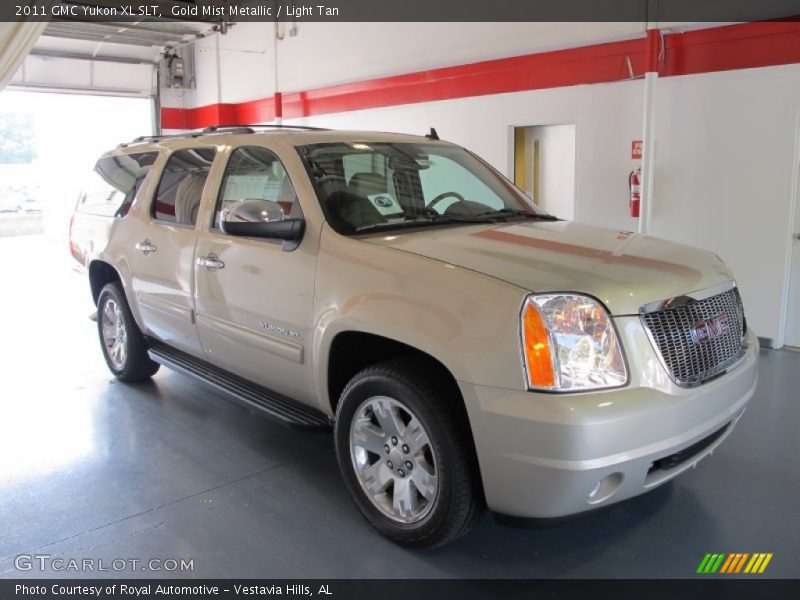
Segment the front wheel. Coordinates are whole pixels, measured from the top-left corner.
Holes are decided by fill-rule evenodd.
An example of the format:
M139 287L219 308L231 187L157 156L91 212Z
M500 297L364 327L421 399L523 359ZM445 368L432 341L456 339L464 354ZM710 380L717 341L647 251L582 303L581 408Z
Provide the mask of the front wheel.
M118 380L129 382L144 380L155 374L160 366L149 358L146 342L134 319L120 286L116 283L109 283L102 289L98 299L97 323L99 336L104 357L109 368Z
M454 406L437 374L425 368L424 363L407 360L394 360L367 368L356 375L345 388L337 410L335 437L338 462L348 489L362 513L375 528L394 541L407 546L426 547L441 545L465 534L479 513L482 505L478 478L466 425Z

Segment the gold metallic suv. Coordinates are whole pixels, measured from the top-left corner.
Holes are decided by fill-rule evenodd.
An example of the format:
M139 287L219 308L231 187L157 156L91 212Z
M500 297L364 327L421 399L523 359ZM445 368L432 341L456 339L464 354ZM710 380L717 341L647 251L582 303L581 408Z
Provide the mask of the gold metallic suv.
M714 254L664 240L559 219L544 212L476 155L436 137L284 127L231 127L172 137L141 138L101 156L78 203L71 227L71 252L87 270L97 307L100 344L110 370L123 382L150 377L163 364L200 378L284 422L305 427L333 427L338 459L345 483L362 513L377 529L399 543L416 546L438 545L465 533L485 505L504 519L546 519L578 513L644 493L695 465L725 439L741 415L756 386L757 339L747 328L740 296L730 272Z

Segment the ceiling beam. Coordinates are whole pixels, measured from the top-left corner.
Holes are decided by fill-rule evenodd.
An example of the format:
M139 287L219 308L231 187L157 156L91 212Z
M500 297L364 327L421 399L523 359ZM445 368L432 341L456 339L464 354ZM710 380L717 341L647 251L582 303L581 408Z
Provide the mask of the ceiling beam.
M30 56L35 56L49 58L55 58L75 60L83 60L95 62L106 62L128 64L152 65L157 64L156 59L151 61L140 58L116 56L96 55L83 54L81 53L55 50L35 49L30 52Z

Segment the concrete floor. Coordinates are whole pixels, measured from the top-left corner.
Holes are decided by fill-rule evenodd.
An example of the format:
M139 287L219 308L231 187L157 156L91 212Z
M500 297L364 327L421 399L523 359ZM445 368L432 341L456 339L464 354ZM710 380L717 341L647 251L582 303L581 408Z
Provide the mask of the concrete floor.
M468 536L445 548L415 552L394 546L370 529L349 499L338 475L330 435L290 431L229 401L213 390L163 368L150 384L128 385L115 382L105 368L97 343L86 281L71 271L66 245L37 238L0 238L2 292L0 296L2 388L0 395L0 577L42 576L36 571L18 572L13 563L17 554L46 554L68 558L181 558L194 559L194 577L389 577L691 577L705 552L774 552L766 577L799 577L800 471L799 405L800 353L762 351L760 388L743 420L725 444L699 467L651 493L592 516L556 527L532 531L503 528L486 517ZM162 574L125 571L124 576L157 576Z

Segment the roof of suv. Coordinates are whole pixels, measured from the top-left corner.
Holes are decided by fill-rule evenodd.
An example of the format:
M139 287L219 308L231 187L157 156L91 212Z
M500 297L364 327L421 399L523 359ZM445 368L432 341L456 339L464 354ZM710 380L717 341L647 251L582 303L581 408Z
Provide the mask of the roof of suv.
M443 143L434 137L385 132L334 130L293 127L281 127L277 126L273 129L261 130L252 130L247 125L166 136L144 136L119 146L105 155L123 154L160 149L176 149L199 145L246 144L278 137L282 142L294 145L341 142L347 143L366 142Z

